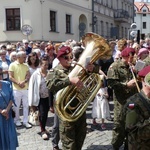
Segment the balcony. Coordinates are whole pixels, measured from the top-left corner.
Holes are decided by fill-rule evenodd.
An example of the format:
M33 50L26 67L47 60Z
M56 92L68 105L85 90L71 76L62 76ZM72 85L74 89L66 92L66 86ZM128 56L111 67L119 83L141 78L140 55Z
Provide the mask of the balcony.
M118 10L114 10L114 20L118 22L128 22L129 17L129 13L126 11L122 9L116 9Z

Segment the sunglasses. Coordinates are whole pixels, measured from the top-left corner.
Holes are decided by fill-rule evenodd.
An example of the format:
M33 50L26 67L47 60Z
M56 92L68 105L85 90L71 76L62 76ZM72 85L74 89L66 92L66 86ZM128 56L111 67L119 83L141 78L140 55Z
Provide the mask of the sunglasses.
M61 56L66 60L73 59L73 56L69 56L63 55L65 56Z
M0 56L5 56L7 54L0 54Z
M35 60L37 59L33 57L33 59L31 56L30 60Z

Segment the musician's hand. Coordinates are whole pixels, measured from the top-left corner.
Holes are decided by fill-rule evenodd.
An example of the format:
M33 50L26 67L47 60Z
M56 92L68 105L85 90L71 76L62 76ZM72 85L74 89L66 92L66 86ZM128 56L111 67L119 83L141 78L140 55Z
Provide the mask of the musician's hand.
M92 63L88 63L86 67L87 71L92 72L94 68L94 65Z
M131 88L136 86L135 80L133 79L128 82L126 83L128 84L126 84L128 88Z
M72 84L76 86L77 86L78 89L82 89L83 85L83 84L79 78L77 77L70 77L69 79Z

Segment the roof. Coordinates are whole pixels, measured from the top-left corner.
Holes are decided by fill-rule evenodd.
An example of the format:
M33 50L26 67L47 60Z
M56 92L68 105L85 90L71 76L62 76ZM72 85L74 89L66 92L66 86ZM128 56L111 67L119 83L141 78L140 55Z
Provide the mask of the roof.
M144 6L147 7L149 13L150 11L150 3L140 2L134 2L134 5L137 9L137 13L143 13L142 10L142 9Z

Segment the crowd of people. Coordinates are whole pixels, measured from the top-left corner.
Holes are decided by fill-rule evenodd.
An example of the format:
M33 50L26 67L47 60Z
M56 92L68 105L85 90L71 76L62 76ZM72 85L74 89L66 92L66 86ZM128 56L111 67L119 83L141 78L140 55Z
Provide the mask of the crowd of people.
M68 86L74 85L78 90L82 90L84 84L78 76L74 77L68 76L72 69L73 69L72 62L78 62L82 53L86 48L82 43L70 39L62 43L42 42L36 42L24 40L15 44L9 43L0 45L0 149L16 149L18 146L18 142L15 127L23 126L27 129L32 128L32 124L28 122L29 112L32 110L39 110L39 125L42 139L45 140L49 139L49 133L46 129L46 125L49 109L54 115L54 123L51 136L53 148L53 150L59 150L59 141L61 140L63 150L81 150L86 136L86 112L84 112L80 118L73 122L63 121L55 111L54 106L58 91ZM89 63L84 66L89 73L98 73L102 79L101 87L93 100L92 114L91 115L93 119L93 125L97 125L97 118L102 120L101 126L102 130L107 130L107 124L105 124L105 119L114 120L114 127L112 133L112 143L114 150L118 150L124 143L125 150L140 149L148 150L150 146L150 126L149 128L150 122L150 70L150 39L146 38L138 43L136 41L123 39L112 41L108 41L112 54L111 58L106 60L100 59L94 63ZM111 117L109 107L109 101L114 100L114 118ZM23 111L23 121L20 117L20 108L21 104ZM12 108L15 112L15 118L12 117Z

